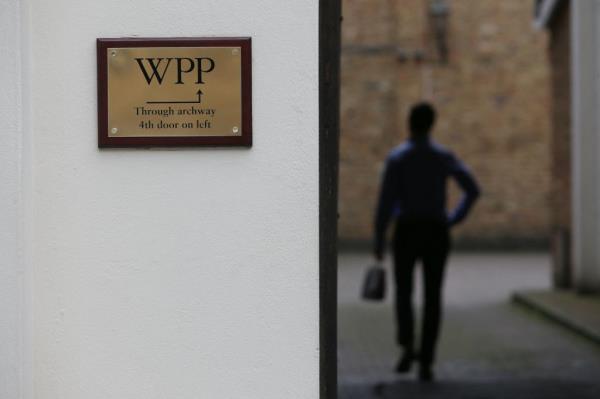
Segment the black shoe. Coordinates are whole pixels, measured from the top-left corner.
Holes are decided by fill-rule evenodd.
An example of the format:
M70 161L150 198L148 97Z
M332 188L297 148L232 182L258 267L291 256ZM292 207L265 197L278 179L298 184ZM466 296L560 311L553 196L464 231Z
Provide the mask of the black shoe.
M400 374L408 373L410 370L414 359L414 355L410 352L405 351L401 358L399 360L395 369L396 372Z
M424 382L430 382L434 381L435 378L434 373L431 366L429 365L421 365L419 371L419 376L418 374L419 381Z

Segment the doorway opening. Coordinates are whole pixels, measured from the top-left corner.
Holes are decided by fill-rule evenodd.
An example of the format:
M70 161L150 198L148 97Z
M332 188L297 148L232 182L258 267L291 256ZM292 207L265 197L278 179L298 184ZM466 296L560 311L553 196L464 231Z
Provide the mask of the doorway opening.
M594 376L600 371L600 350L593 342L559 326L539 315L531 303L556 300L555 290L572 288L571 236L570 101L570 2L549 2L445 0L362 1L344 0L341 48L341 97L340 116L337 320L338 398L452 398L563 397L593 398L600 390ZM393 263L388 249L384 263L390 288L383 303L368 303L360 298L365 271L373 264L373 220L386 158L390 150L408 138L407 120L412 105L423 100L434 105L438 113L432 139L451 150L468 165L484 192L466 221L452 231L454 249L448 262L444 291L444 315L435 368L435 384L419 384L414 373L399 375L393 370L401 352L397 345L394 309ZM418 314L422 305L421 272L417 267L414 302ZM555 3L543 29L533 29L534 21L545 13L549 3ZM452 209L460 199L460 189L451 183L447 205Z

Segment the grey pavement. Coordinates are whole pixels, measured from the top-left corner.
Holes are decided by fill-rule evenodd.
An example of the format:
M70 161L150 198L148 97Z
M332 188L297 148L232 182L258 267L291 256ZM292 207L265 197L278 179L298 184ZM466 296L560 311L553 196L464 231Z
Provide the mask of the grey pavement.
M529 290L516 292L513 297L514 301L537 311L556 322L584 336L600 345L600 295L596 294L582 294L566 290L562 291L558 290Z
M346 253L339 256L338 338L339 378L339 399L397 398L494 399L522 398L535 399L571 398L575 399L600 398L600 348L584 338L549 321L536 313L516 305L509 300L515 291L548 289L550 285L549 257L545 254L455 254L450 258L445 289L445 314L436 367L437 383L421 384L415 381L414 375L398 376L391 371L399 353L394 341L394 323L391 299L394 293L388 292L387 301L379 304L366 303L360 300L359 293L364 271L371 262L369 255ZM415 305L420 306L420 290L416 290Z

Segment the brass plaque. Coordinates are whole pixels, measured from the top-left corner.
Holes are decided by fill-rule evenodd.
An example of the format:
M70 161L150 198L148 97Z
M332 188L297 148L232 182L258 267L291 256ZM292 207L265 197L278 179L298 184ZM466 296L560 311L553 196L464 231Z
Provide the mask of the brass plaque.
M99 75L99 147L207 145L251 145L250 39L98 39Z

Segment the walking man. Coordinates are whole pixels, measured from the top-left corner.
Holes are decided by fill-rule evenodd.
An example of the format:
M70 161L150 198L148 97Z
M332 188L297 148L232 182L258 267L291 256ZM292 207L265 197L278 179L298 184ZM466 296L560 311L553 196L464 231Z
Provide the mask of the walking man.
M395 370L400 373L408 372L416 358L414 336L414 315L412 302L413 278L416 261L422 261L424 280L424 306L423 325L418 358L420 363L419 380L430 381L434 378L432 369L442 313L442 290L445 266L451 243L449 229L464 220L479 195L478 185L469 171L451 152L432 141L429 137L437 115L431 104L419 103L411 109L408 123L411 137L404 143L392 150L386 161L384 175L376 214L374 255L379 261L383 259L386 246L386 231L391 218L396 220L393 244L396 290L397 341L403 350ZM446 207L447 178L453 178L463 191L463 196L457 207L448 213Z

